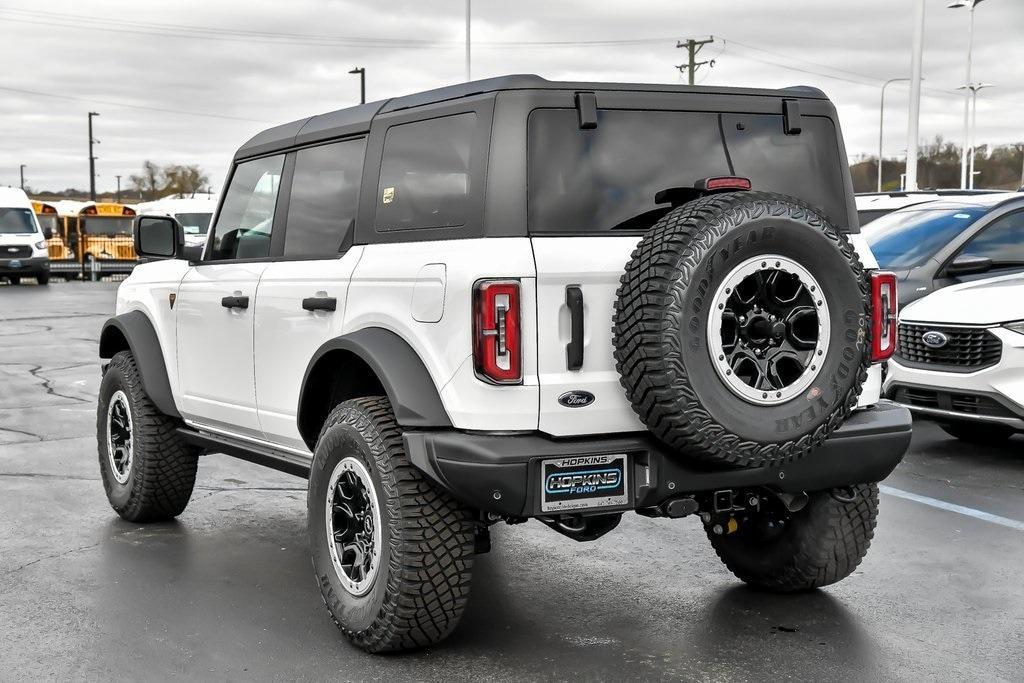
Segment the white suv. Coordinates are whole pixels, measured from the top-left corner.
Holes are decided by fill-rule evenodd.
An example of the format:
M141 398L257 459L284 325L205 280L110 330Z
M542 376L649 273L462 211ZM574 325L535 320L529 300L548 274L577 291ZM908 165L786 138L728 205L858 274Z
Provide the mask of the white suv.
M850 178L834 108L821 92L804 87L778 91L550 82L535 76L508 76L382 101L285 124L259 134L237 151L201 260L185 261L182 229L171 217L139 216L134 231L141 264L119 288L116 316L104 326L99 353L108 360L98 402L99 459L110 504L127 520L165 519L183 512L192 491L199 454L225 453L309 478L308 527L317 582L333 619L356 644L372 652L436 643L455 627L468 598L474 553L487 551L489 525L535 518L578 542L612 531L625 511L668 517L698 516L725 565L748 583L779 591L802 590L838 581L851 573L868 549L877 513L877 486L899 462L910 440L910 412L879 399L880 365L895 347L895 279L879 272L858 233Z
M1014 274L945 288L909 305L900 316L898 350L890 362L885 384L886 395L918 414L937 420L947 433L966 441L991 444L1004 441L1015 433L1024 431L1024 275ZM1006 245L1006 249L1022 250L1021 246Z

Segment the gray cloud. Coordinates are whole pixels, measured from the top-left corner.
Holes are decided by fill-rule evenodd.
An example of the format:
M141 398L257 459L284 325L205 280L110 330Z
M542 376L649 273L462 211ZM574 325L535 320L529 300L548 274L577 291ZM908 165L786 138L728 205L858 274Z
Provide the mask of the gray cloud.
M27 179L35 188L87 187L86 111L97 110L99 188L113 189L115 177L136 172L144 160L200 164L218 187L234 148L268 125L355 104L359 82L346 72L355 64L367 67L369 99L378 99L460 81L463 77L463 0L371 2L298 0L287 3L262 0L207 2L139 3L122 0L54 0L31 2L0 6L0 88L0 157L0 183L17 183L18 164L28 164ZM717 59L715 68L699 74L703 84L769 87L806 84L823 88L838 105L850 156L876 151L880 81L909 74L912 2L793 0L784 3L755 0L526 1L507 3L475 1L473 77L528 72L554 79L677 82L684 51L675 49L675 38L717 36L701 55ZM1018 110L1024 106L1024 4L1016 0L988 0L976 10L975 79L997 84L979 97L978 140L996 143L1024 141ZM946 9L944 0L928 0L925 61L926 93L922 106L921 137L961 138L962 100L948 92L963 83L967 11ZM885 150L892 157L905 148L907 87L897 85L887 95ZM524 41L600 41L659 37L661 42L602 46L515 45ZM216 115L203 116L118 106L113 103ZM330 36L368 38L353 45ZM163 29L158 24L196 27L188 31ZM61 99L26 93L18 90L77 98Z

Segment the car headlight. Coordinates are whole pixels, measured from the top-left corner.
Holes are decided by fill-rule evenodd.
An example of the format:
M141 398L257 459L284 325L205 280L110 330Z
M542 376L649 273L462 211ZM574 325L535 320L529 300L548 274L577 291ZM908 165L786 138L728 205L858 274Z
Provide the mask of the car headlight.
M1022 320L1003 324L1003 327L1016 333L1024 335L1024 320Z
M40 250L44 250L47 248L47 244L45 240L44 241L40 241L36 243L34 245L36 249Z

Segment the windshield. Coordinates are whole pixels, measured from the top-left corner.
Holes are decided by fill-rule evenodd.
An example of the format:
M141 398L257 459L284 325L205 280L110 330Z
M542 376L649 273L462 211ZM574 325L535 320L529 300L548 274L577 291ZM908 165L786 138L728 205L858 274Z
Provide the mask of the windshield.
M100 235L132 235L133 231L133 219L129 217L119 217L115 218L103 217L83 217L81 221L81 232L85 234Z
M873 221L863 229L863 234L881 268L905 270L921 265L970 225L987 212L987 208L973 207L929 209L915 208L895 211Z
M195 235L206 234L210 224L212 213L178 213L174 216L182 226L185 234L190 235Z
M50 229L55 234L57 234L59 222L58 216L51 214L47 214L41 215L37 214L37 219L40 225L43 230Z
M580 129L576 110L538 109L530 114L528 128L528 222L531 233L597 233L615 229L644 229L670 209L667 204L655 204L655 194L668 188L692 188L695 182L708 177L736 175L750 179L755 190L772 191L797 196L821 209L837 226L849 226L847 199L834 123L826 117L804 116L800 135L785 135L782 115L599 109L596 129Z
M3 207L5 208L0 208L0 234L24 234L36 232L36 225L33 212L29 209Z

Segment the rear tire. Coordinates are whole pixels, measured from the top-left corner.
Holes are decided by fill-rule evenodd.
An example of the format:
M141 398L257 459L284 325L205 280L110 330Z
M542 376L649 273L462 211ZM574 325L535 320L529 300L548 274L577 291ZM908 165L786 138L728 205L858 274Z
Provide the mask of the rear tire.
M878 488L876 484L861 484L842 489L812 493L804 508L792 514L778 514L775 518L786 518L783 526L768 527L766 517L783 509L777 500L775 511L766 511L740 522L739 529L731 535L717 535L707 529L712 546L722 561L738 578L755 587L775 592L794 592L808 590L838 582L851 574L867 554L876 524L878 507Z
M477 526L472 512L426 480L410 462L404 450L401 433L387 398L371 397L346 401L331 411L319 435L311 470L307 502L309 539L315 575L325 604L334 622L355 645L371 653L420 648L441 641L456 628L468 600Z
M198 460L198 451L184 442L176 432L179 421L160 412L144 392L141 378L132 354L128 350L114 354L101 381L97 417L97 436L101 476L109 502L118 515L131 522L153 522L169 520L182 513L188 504L195 482Z
M996 424L986 424L959 422L957 423L939 423L940 428L954 438L974 444L996 446L1004 443L1016 432L1012 428Z

